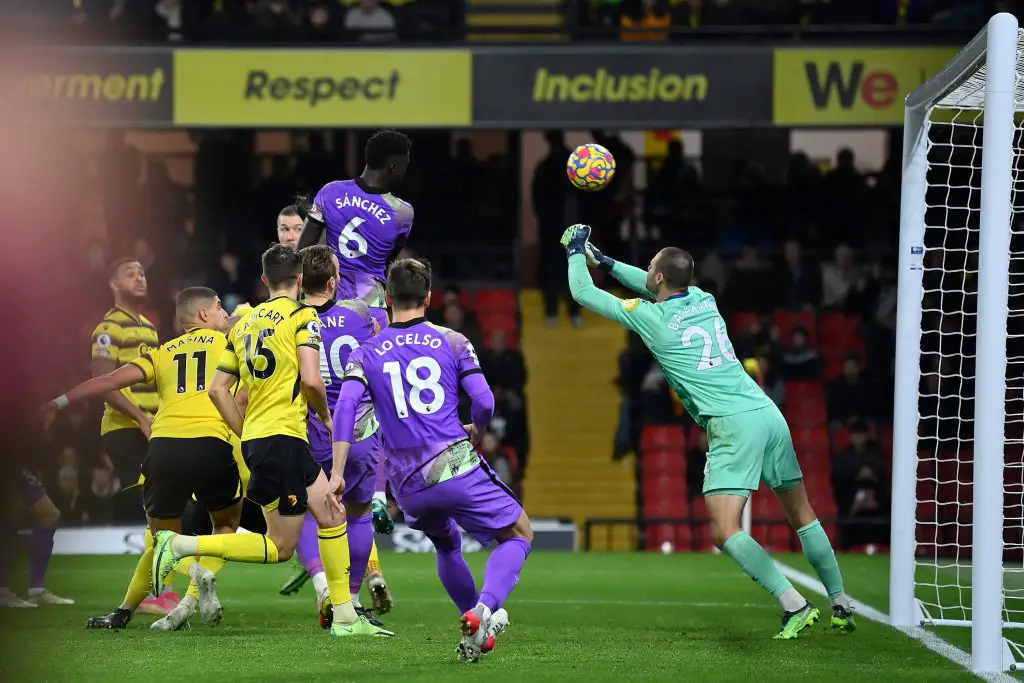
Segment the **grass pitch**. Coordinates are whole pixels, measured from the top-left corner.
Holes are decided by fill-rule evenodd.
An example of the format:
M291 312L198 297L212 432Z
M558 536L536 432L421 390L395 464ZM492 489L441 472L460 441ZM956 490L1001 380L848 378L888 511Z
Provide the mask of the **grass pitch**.
M75 606L5 611L0 628L4 655L0 663L2 679L35 682L196 681L271 683L296 681L436 683L487 679L510 682L763 681L971 681L969 673L885 626L860 618L857 633L846 637L827 635L822 624L797 641L773 641L779 625L777 605L725 557L703 554L533 553L508 605L511 627L499 640L495 652L473 667L455 660L458 615L437 580L432 555L385 554L381 561L397 605L384 622L400 636L394 639L332 639L319 629L310 585L296 596L282 597L276 591L295 566L227 565L217 584L225 610L223 625L211 630L197 616L191 629L175 633L151 633L147 628L156 618L140 614L124 632L85 631L86 617L107 612L119 604L137 556L54 557L50 588L77 601ZM885 557L841 556L848 591L858 599L883 611L887 610L888 563ZM485 556L479 552L468 559L480 581ZM801 556L778 556L781 560L809 573ZM804 592L823 608L828 601Z

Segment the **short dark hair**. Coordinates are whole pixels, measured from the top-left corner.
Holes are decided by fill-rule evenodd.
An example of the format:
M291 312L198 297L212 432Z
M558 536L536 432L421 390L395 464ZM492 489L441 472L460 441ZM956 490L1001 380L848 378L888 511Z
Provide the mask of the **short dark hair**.
M299 252L302 259L303 290L308 293L315 293L322 292L327 286L329 279L338 275L334 260L334 253L330 246L319 244L306 247Z
M431 288L431 268L429 262L425 259L401 259L393 263L388 271L386 290L394 308L401 309L417 308L424 305Z
M302 259L297 250L284 244L274 244L262 254L262 264L263 274L267 281L268 286L272 289L278 289L285 285L289 285L295 281L302 272Z
M665 284L669 289L680 290L687 288L691 283L694 271L694 261L692 256L684 250L674 247L667 247L661 250L657 266L658 271L662 274Z
M279 212L278 217L296 217L300 216L300 213L297 204L292 204L285 207Z
M141 263L136 257L122 257L112 262L108 269L108 280L114 279L118 274L121 267L127 264L134 263Z
M404 156L408 154L411 148L411 140L404 134L394 130L386 129L375 132L367 141L365 147L365 164L371 169L381 169L386 165L389 158L397 156Z
M195 314L196 310L202 302L218 298L218 295L216 291L207 287L196 286L184 288L176 297L176 315L178 319L183 321L186 317L190 317Z

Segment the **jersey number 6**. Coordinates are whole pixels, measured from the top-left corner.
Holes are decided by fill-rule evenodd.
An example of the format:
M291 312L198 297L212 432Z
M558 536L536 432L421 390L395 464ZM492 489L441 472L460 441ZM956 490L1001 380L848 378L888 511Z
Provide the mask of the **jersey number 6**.
M355 230L366 220L361 217L354 217L346 224L339 235L338 244L338 252L346 258L357 258L367 254L368 250L368 244L365 238Z

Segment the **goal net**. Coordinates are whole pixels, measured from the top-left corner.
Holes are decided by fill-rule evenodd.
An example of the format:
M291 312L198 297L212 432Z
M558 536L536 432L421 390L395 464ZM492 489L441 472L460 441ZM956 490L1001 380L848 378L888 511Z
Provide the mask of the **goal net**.
M1024 220L1024 166L1020 112L1024 111L1023 36L1013 15L999 14L942 71L907 98L901 208L892 519L891 619L896 627L964 627L971 630L957 644L971 643L971 666L976 673L1014 669L1024 657L1024 583Z

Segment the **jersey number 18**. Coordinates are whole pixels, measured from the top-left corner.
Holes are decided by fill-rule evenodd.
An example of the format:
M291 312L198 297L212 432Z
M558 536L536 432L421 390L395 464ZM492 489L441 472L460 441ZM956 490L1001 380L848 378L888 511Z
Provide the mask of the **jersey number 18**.
M404 419L409 417L409 408L420 414L429 414L436 413L444 403L445 397L444 389L438 382L441 377L441 368L436 359L428 356L420 356L411 360L405 369L404 378L398 361L390 361L383 364L382 370L389 375L395 408L399 418ZM429 391L432 397L429 403L423 401L423 391ZM427 377L419 377L420 368L427 369ZM407 402L405 382L410 386Z

